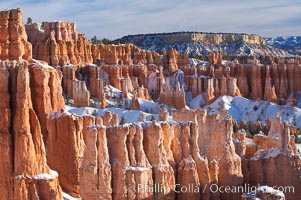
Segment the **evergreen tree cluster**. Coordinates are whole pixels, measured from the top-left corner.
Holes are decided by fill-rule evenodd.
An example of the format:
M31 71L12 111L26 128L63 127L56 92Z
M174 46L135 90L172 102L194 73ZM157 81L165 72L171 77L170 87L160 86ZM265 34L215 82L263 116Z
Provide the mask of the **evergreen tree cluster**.
M97 36L93 36L90 41L91 41L91 44L99 45L102 44L106 44L104 45L110 44L114 44L114 42L106 38L100 39L97 38Z

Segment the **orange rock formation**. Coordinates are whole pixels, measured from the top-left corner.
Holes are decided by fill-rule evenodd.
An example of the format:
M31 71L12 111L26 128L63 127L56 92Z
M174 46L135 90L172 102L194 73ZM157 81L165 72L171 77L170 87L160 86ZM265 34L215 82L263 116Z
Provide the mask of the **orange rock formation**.
M173 88L170 88L168 83L168 85L165 85L165 87L162 87L159 98L158 102L160 103L169 105L174 107L178 109L186 109L185 92L183 88L183 87L180 86L180 84L175 84L177 85Z
M60 83L62 77L60 72L49 66L38 62L31 61L31 44L27 42L27 37L22 20L22 11L18 9L7 11L0 11L1 34L0 38L1 48L1 60L11 60L9 61L0 61L0 89L1 97L0 110L3 115L0 120L0 153L1 157L0 162L1 166L0 171L0 190L2 199L62 199L62 191L59 182L57 173L49 168L46 158L46 153L43 138L47 136L46 131L46 117L50 112L62 110L65 107L62 95L62 91Z
M0 38L0 60L14 60L18 61L31 59L31 54L32 48L31 44L27 40L27 36L24 25L22 21L22 13L21 9L12 9L14 10L0 11L0 33L1 31Z
M69 64L73 64L92 63L93 59L92 60L91 46L89 41L85 37L85 35L76 32L76 27L75 23L61 22L43 22L43 32L41 29L40 25L35 23L33 24L26 25L26 30L28 35L28 39L33 45L33 58L41 60L47 62L51 65L54 66L60 65L61 66Z
M64 108L62 97L57 95L58 88L61 88L59 80L61 77L59 72L56 72L52 67L46 68L37 64L29 67L26 63L2 62L0 67L1 87L1 96L4 97L0 107L1 111L4 115L0 120L1 127L0 131L1 137L0 149L1 155L1 166L5 166L0 170L1 176L1 180L0 189L3 199L26 199L34 196L45 199L62 199L62 193L58 179L58 174L50 169L46 161L46 154L43 139L45 124L45 119L47 114L53 111L57 111ZM36 88L31 87L31 84L37 84L41 87L46 86L36 82L34 77L39 70L43 71L40 78L40 83L50 83L43 90L39 90L38 95ZM35 103L40 94L44 98L36 105Z

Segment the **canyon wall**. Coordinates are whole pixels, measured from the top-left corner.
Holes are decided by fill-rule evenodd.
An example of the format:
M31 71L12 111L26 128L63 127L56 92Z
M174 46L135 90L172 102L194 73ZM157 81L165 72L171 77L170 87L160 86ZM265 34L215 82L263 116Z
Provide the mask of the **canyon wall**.
M65 107L62 95L61 83L62 73L45 64L31 61L31 44L27 41L27 37L22 20L22 11L18 9L0 12L1 34L0 83L0 90L1 96L0 111L3 115L0 120L0 136L1 140L0 145L0 184L1 198L4 199L62 199L62 192L58 178L58 173L50 169L47 163L46 156L46 152L43 139L48 136L45 132L46 124L46 117L50 112L59 111Z

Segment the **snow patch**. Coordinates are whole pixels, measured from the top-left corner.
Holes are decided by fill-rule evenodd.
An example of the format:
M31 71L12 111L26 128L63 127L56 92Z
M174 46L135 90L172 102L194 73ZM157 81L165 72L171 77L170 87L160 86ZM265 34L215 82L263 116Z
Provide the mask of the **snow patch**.
M256 145L253 140L254 139L246 138L246 145L250 147L252 147L256 146Z
M258 188L257 191L257 192L271 194L276 194L275 196L277 195L278 196L280 195L281 197L285 197L284 196L283 192L281 192L278 190L273 189L272 187L266 186L262 186Z
M40 66L47 69L55 69L53 67L48 65L47 63L43 63L43 62L39 60L31 59L34 61L35 65L32 67L39 67Z
M83 198L77 198L73 197L70 195L64 192L62 192L63 196L63 200L80 200Z
M52 180L58 177L58 173L55 171L50 169L50 174L46 174L46 173L36 175L32 177L25 176L23 175L19 175L15 176L15 179L21 180L20 179L32 178L38 180Z
M301 144L296 144L297 152L298 155L301 156Z
M56 171L52 170L50 170L50 174L39 174L35 176L33 176L33 179L40 180L52 180L58 177L58 173Z
M196 97L194 98L190 101L188 103L189 108L195 109L199 109L206 105L206 93L201 93L203 94L200 94Z
M103 109L99 109L88 107L83 107L79 108L68 106L66 106L66 113L73 114L80 116L89 116L93 115L94 116L99 117L103 116L106 112L111 112L118 115L119 123L123 117L124 119L125 117L125 122L128 123L136 123L141 121L141 116L143 113L146 117L146 120L151 121L153 115L156 121L157 119L158 121L158 114L152 114L137 110L128 110L119 108L115 108L115 107ZM159 109L159 105L152 105L158 107L152 107L158 111ZM147 102L145 101L144 101L142 102ZM171 120L171 115L170 118Z
M268 150L269 151L265 153L262 149L258 149L257 151L251 159L252 160L254 161L263 159L267 159L274 158L280 155L280 154L284 154L280 149L272 148Z
M264 159L267 159L274 158L281 154L281 150L273 148L269 149L269 150L264 157Z
M131 167L127 168L127 170L136 171L140 171L141 172L149 170L149 168L143 167L137 167L129 166Z

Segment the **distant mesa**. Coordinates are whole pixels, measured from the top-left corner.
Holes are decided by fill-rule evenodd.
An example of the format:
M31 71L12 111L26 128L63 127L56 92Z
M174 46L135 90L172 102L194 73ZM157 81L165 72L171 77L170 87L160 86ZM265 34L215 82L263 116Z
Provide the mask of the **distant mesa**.
M121 38L120 40L123 41L131 38L137 41L137 42L141 41L146 38L153 37L157 37L161 39L163 43L170 44L172 44L178 42L203 42L209 44L218 44L230 42L242 41L251 44L265 45L266 41L260 36L254 34L250 35L243 33L226 33L192 32L173 32L171 33L161 33L145 34L129 35Z

